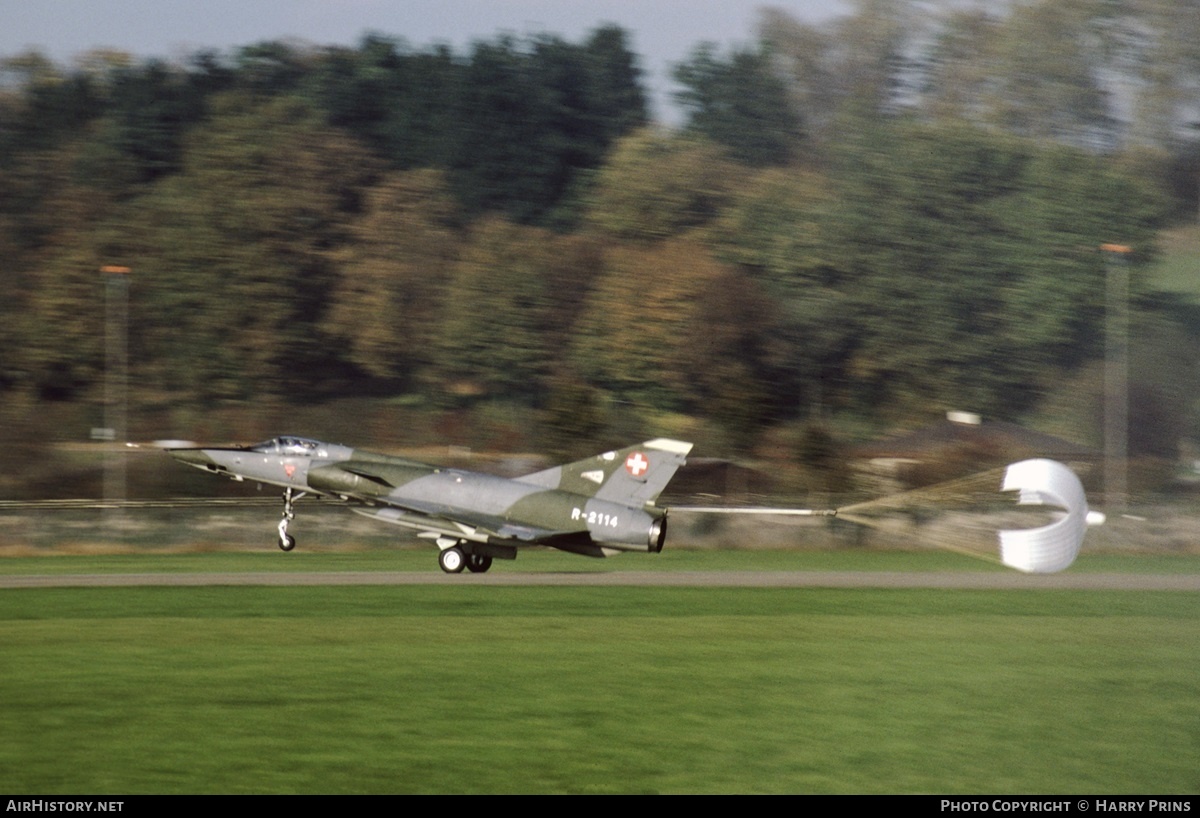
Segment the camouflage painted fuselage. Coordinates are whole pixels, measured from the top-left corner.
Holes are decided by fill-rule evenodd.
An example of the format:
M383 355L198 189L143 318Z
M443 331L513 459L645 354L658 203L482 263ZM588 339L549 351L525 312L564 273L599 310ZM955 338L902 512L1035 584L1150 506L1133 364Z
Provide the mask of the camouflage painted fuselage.
M666 512L654 503L686 456L692 444L660 438L512 480L454 468L440 468L400 458L302 438L280 437L249 448L172 449L172 455L184 463L232 478L276 485L288 490L287 499L315 493L354 504L358 512L380 520L412 528L437 541L443 549L456 545L464 552L512 559L517 545L540 544L600 557L611 551L660 551L665 540Z

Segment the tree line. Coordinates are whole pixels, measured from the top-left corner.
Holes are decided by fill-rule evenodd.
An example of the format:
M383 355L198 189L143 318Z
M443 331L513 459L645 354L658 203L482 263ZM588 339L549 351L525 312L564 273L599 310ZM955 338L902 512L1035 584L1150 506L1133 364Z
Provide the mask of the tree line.
M433 410L503 402L526 408L544 430L578 438L603 436L626 413L659 424L701 423L733 447L752 447L772 426L819 421L878 426L953 407L1016 420L1053 406L1064 388L1087 389L1103 347L1105 242L1132 244L1141 386L1154 407L1169 393L1174 425L1146 448L1170 448L1190 414L1193 372L1171 356L1196 348L1187 306L1154 293L1143 275L1158 229L1189 208L1188 191L1168 182L1190 148L1176 123L1158 132L1090 142L1093 103L1060 87L1074 73L1042 67L1046 114L1001 72L1009 29L1061 5L1080 12L1062 23L1077 45L1103 21L1079 4L1017 3L1007 18L947 11L930 30L904 22L915 4L874 0L832 26L816 29L767 11L756 46L728 51L702 44L675 70L687 122L674 130L651 123L637 58L623 29L604 25L574 44L552 35L480 41L462 54L370 33L354 48L261 43L226 54L199 52L181 65L96 52L68 70L32 53L5 58L0 95L0 270L8 296L0 302L0 392L22 407L98 399L104 366L103 263L131 266L131 380L137 405L190 411L218 404L355 395L417 396ZM1055 100L1078 99L1078 112L1064 111ZM1106 4L1132 14L1145 4Z

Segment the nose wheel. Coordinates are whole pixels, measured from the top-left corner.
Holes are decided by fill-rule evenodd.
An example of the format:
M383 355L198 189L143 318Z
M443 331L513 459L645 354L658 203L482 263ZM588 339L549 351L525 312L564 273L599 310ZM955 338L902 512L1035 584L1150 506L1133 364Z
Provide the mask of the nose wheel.
M278 526L279 537L278 538L278 544L280 549L285 552L290 552L296 547L296 541L294 537L287 533L287 527L291 518L285 516Z
M296 547L296 539L288 533L289 524L295 518L294 501L302 497L303 493L294 496L293 491L290 487L285 490L283 497L284 501L284 507L281 520L278 526L278 547L285 552L290 552Z

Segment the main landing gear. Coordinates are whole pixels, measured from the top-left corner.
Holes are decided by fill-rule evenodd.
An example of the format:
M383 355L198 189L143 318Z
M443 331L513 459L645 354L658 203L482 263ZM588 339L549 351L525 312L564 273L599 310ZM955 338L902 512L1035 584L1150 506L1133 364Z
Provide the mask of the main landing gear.
M294 537L288 534L288 526L295 517L293 502L304 496L304 492L293 494L293 489L288 487L283 495L284 507L281 520L278 526L278 544L281 550L288 553L296 547L296 541Z
M439 565L445 573L461 573L465 568L473 573L483 573L490 569L494 558L490 556L465 553L460 546L456 545L441 550L438 556Z

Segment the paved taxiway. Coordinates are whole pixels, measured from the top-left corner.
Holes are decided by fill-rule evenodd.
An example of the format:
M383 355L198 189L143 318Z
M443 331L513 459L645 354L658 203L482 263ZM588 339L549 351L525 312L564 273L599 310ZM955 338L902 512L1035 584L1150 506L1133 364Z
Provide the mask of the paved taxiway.
M501 572L453 575L432 572L253 572L29 575L0 576L0 588L179 586L323 586L408 585L565 586L753 587L758 588L891 588L914 589L1071 590L1200 591L1200 575L1089 573L1067 573L1048 575L1026 575L1013 572L827 572L805 571L682 572L638 571L596 572Z

